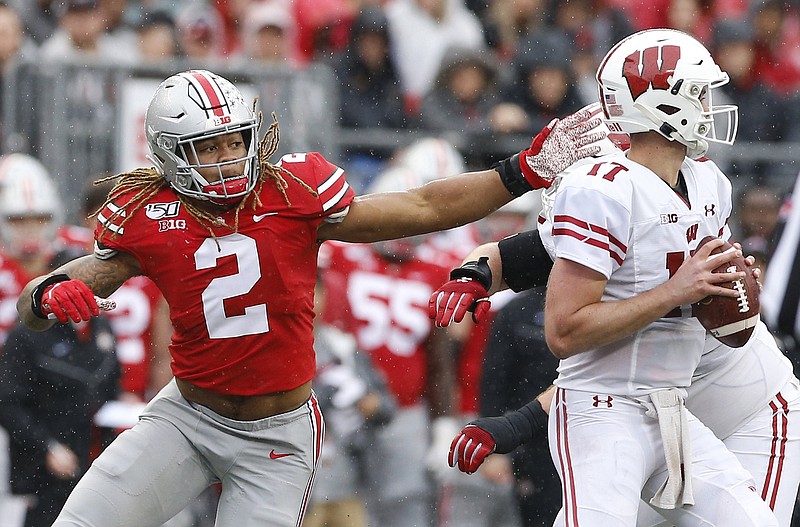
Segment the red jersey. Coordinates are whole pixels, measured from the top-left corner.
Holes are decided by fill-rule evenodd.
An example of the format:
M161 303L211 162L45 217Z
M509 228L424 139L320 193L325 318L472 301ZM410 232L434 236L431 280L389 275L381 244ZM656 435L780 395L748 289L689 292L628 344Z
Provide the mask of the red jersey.
M376 368L384 374L389 388L403 407L419 403L425 392L427 372L426 342L433 328L432 321L427 314L428 300L435 289L448 278L449 268L435 264L416 260L397 263L384 259L369 245L330 243L326 260L328 264L324 276L327 300L322 317L327 322L355 336L360 350L370 355Z
M342 169L334 166L317 153L284 155L280 163L315 192L316 196L290 177L286 177L288 203L273 181L265 181L259 196L261 204L254 208L255 196L251 196L239 214L237 233L227 226L202 224L190 214L171 188L163 189L147 200L145 205L131 214L126 206L133 194L124 195L101 211L95 234L101 246L96 252L97 258L106 258L116 250L128 252L137 258L145 275L155 282L168 303L174 332L170 347L173 374L198 386L220 393L236 395L258 395L294 389L312 379L315 367L313 344L313 297L318 249L317 230L326 217L347 208L354 196ZM218 216L227 225L235 226L235 212L230 211ZM131 216L110 219L113 212L120 209Z
M8 333L16 324L18 320L18 315L16 307L16 303L23 288L27 283L32 278L18 262L1 254L0 255L0 350L5 341Z
M161 299L161 293L155 284L147 277L137 276L128 280L108 298L116 301L116 309L103 313L110 321L117 343L116 352L121 368L120 385L123 391L136 394L144 401L150 384L150 368L154 353L152 335L154 319L157 315L157 307Z
M18 314L16 308L16 304L23 287L36 276L30 273L16 260L6 255L0 254L0 349L5 341L6 335L16 324L18 320ZM66 248L78 248L82 249L88 246L87 241L79 241L73 235L80 237L81 228L70 226L61 226L56 234L52 247L48 249L48 256L52 256L52 252ZM90 235L87 239L91 240L90 231L83 230Z
M67 224L62 226L58 229L57 236L57 242L60 248L71 248L81 250L86 250L87 254L91 252L93 244L93 237L91 229L80 226Z

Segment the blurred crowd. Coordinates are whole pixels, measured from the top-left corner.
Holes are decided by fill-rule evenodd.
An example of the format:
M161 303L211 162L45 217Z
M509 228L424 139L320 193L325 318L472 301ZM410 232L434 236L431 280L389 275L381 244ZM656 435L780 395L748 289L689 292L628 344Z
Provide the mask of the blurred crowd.
M797 96L800 85L800 2L788 0L244 0L0 0L0 77L20 59L150 64L177 61L214 70L215 65L300 69L325 62L335 73L340 91L339 125L347 129L419 129L431 137L385 152L380 165L366 163L374 148L350 148L342 163L360 190L402 190L488 163L470 150L457 150L448 138L465 135L478 142L504 134L526 134L597 99L594 74L603 53L624 36L645 27L674 27L701 39L732 79L722 93L740 108L739 141L800 142ZM556 362L543 341L543 291L494 296L492 318L477 326L468 321L450 328L435 328L427 315L428 298L472 247L536 225L538 195L513 202L479 223L445 233L377 245L326 244L321 252L316 336L319 373L314 385L326 415L328 431L307 526L549 526L560 505L560 487L545 445L530 445L508 456L493 456L476 475L467 476L445 466L449 444L462 425L478 415L498 415L526 403L554 380ZM49 526L71 487L94 456L170 378L167 350L170 329L161 295L149 280L132 280L112 296L118 306L95 323L63 326L38 337L16 325L15 302L28 279L91 249L93 218L80 225L67 224L59 192L43 165L31 155L9 152L3 141L0 166L0 401L0 527ZM757 258L765 277L788 207L784 189L772 185L769 162L735 161L728 170L738 202L731 220L732 236ZM168 525L213 525L213 489ZM80 217L90 217L103 201L109 185L86 185ZM780 334L784 349L799 363L792 334ZM105 174L75 175L92 181Z
M67 60L121 64L149 64L180 61L191 66L300 69L324 62L335 71L340 101L339 124L346 128L410 129L470 137L471 144L483 144L499 134L526 134L560 115L574 111L597 98L593 76L601 56L615 42L638 29L669 26L692 34L708 47L732 80L722 91L741 108L740 141L794 142L800 138L796 100L800 77L800 5L794 0L667 0L645 1L601 0L251 0L3 0L0 12L0 71L6 71L20 55L45 62ZM739 162L726 173L766 180L764 163ZM484 167L487 159L476 159L470 148L468 163ZM348 151L357 167L359 149L354 147Z

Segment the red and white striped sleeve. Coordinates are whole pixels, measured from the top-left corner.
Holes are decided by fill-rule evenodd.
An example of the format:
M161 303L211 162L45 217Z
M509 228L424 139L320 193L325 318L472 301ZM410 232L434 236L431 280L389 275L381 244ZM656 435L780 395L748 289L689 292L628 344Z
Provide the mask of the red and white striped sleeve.
M617 196L600 192L595 188L577 185L563 185L556 198L553 217L552 234L555 252L555 257L568 259L597 271L607 277L622 265L628 251L631 213L625 201Z
M340 221L346 214L347 210L355 195L352 188L346 180L344 170L337 166L328 163L332 170L327 177L321 180L318 185L317 190L322 208L323 214L331 221Z
M319 207L316 212L324 217L326 221L337 222L344 218L355 195L354 191L347 181L345 171L340 167L328 161L318 152L287 154L282 157L279 164L307 183L317 192Z

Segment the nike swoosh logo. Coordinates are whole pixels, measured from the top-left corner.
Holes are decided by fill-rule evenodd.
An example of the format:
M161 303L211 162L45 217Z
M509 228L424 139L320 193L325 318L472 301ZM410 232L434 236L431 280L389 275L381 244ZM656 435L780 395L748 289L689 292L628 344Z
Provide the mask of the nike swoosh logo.
M260 222L263 219L269 216L273 216L279 214L276 212L270 212L272 213L268 213L257 215L253 215L253 221L256 223Z
M269 456L271 460L272 458L273 460L278 459L285 457L294 455L294 453L276 453L274 449L270 452Z

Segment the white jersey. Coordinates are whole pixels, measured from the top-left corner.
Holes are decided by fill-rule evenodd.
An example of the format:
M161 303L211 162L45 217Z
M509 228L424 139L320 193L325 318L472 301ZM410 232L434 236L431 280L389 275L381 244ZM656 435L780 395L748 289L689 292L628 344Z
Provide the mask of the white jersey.
M583 265L604 275L608 280L602 301L617 301L637 296L666 282L706 235L729 238L727 221L731 211L731 183L710 160L684 160L681 169L688 193L688 203L652 171L618 153L572 165L558 186L552 208L540 222L539 229L544 243L553 258L564 258ZM705 330L691 314L691 306L683 306L635 333L615 342L561 360L555 385L568 389L640 397L664 388L689 386L704 349Z
M791 363L777 345L764 322L759 322L747 344L740 348L731 348L721 343L708 333L706 340L705 350L688 389L687 408L714 432L720 439L724 439L737 430L755 414L768 405L770 401L794 375Z

